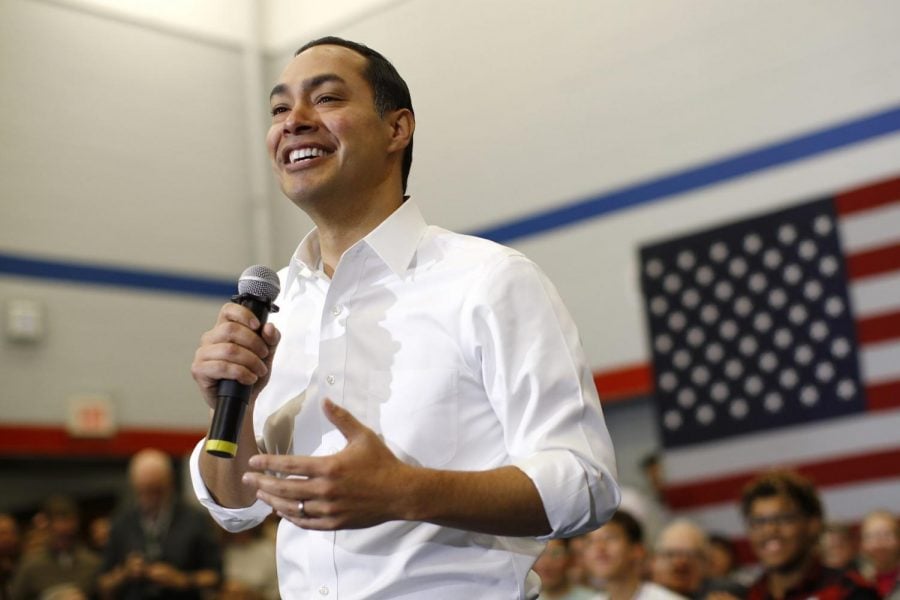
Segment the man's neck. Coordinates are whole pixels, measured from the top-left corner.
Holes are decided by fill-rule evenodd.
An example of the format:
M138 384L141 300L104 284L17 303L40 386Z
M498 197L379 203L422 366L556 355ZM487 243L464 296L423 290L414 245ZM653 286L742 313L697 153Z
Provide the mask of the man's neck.
M310 216L317 225L319 242L324 271L329 277L333 276L335 270L344 252L366 236L392 214L402 204L403 196L392 198L376 199L366 203L358 202L351 206L344 204L341 210L318 211L314 214L310 211Z
M605 587L608 594L609 600L629 600L634 597L641 583L639 576L635 573L629 573L626 577L607 580Z
M769 593L775 598L780 599L784 598L788 592L800 585L806 577L815 560L815 555L809 555L788 570L770 570L767 577Z

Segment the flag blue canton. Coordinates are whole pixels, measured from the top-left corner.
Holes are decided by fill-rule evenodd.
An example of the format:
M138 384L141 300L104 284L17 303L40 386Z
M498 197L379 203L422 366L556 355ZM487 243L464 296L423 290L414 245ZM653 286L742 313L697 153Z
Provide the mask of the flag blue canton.
M854 320L850 309L844 258L841 251L833 200L824 199L641 248L642 283L651 338L657 408L663 445L668 448L863 411L865 407L864 389L860 379Z

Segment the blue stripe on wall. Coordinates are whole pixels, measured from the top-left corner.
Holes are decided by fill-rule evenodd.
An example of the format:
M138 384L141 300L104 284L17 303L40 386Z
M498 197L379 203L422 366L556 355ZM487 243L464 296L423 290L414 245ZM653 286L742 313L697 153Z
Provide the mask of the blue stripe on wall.
M123 287L160 292L177 293L226 299L236 292L236 280L230 281L204 277L188 276L161 272L90 265L71 262L53 261L0 253L0 273L9 275L82 284Z
M713 162L663 176L576 202L537 213L503 224L473 232L471 234L504 243L566 226L711 185L776 166L785 164L884 135L900 130L900 106L750 151L736 154Z
M500 242L506 242L542 233L693 190L699 189L779 165L787 164L843 147L900 131L900 105L886 110L752 150L571 203L498 225L469 233ZM113 286L226 299L235 292L235 282L203 277L192 277L176 274L31 258L18 255L0 253L0 274L93 285Z

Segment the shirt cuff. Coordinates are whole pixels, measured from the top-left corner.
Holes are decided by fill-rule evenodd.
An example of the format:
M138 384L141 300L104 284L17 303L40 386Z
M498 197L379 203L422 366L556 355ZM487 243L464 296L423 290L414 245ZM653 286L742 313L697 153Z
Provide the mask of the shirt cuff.
M199 502L207 509L211 516L221 527L230 532L242 531L253 527L263 522L272 510L270 506L261 500L257 500L254 504L247 507L237 508L226 508L217 504L203 481L199 467L199 458L207 440L203 438L195 447L189 461L192 484L194 492Z
M617 509L620 502L621 495L615 480L602 466L588 467L567 450L547 450L511 463L524 472L534 483L542 500L551 529L550 534L537 538L542 541L556 538L571 537L594 530L607 521Z

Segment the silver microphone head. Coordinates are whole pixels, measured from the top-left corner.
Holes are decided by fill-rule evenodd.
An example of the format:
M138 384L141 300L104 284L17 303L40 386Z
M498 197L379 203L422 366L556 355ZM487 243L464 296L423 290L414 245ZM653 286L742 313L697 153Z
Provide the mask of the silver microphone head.
M238 282L238 290L239 294L250 294L264 299L270 302L275 300L280 290L280 283L276 272L266 266L256 265L247 268L241 275Z

